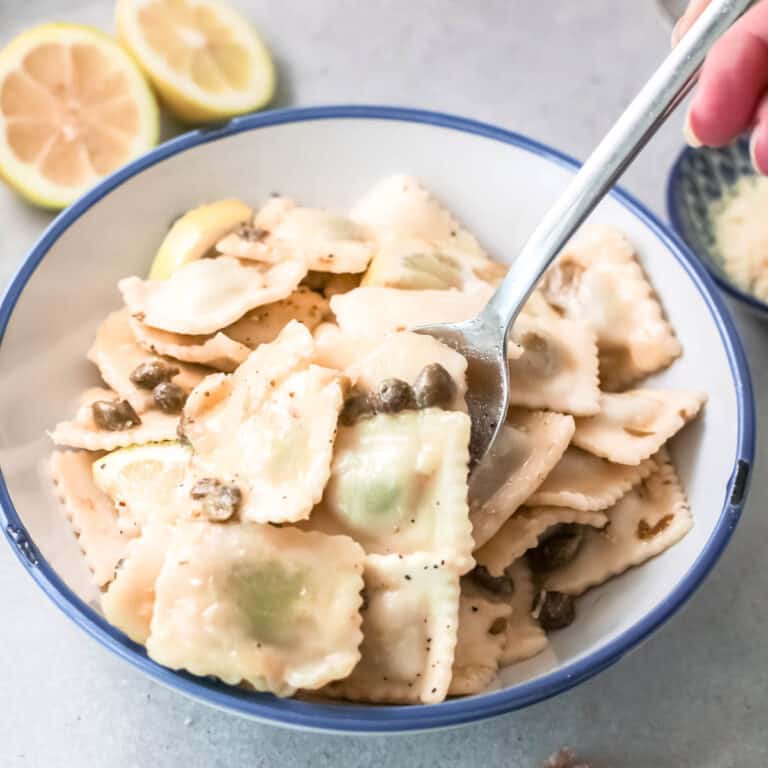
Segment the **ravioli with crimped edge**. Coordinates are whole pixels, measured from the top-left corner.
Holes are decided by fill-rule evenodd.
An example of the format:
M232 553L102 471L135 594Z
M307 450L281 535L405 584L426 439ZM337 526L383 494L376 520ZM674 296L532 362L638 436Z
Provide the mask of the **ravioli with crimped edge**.
M322 201L275 196L229 213L228 206L211 205L193 243L167 237L163 269L120 281L123 303L104 319L87 354L106 385L86 390L52 431L54 489L99 589L105 618L165 666L253 690L372 703L429 704L493 688L500 671L545 651L550 634L579 621L577 595L669 549L695 524L666 446L702 410L707 396L697 391L651 388L640 379L673 363L683 350L630 243L613 229L587 228L568 244L516 319L509 342L510 410L494 452L470 472L467 360L456 351L412 329L422 324L468 320L483 308L506 271L457 217L418 180L398 174L383 180L347 211L322 208Z

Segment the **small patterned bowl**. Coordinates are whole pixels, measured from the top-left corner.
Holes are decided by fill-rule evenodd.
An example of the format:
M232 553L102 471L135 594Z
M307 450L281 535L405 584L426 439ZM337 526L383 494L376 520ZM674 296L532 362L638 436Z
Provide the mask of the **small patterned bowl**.
M722 290L728 295L739 301L764 319L768 319L768 304L738 287L724 270L722 257L716 245L711 217L712 203L716 201L742 177L756 175L751 162L748 137L742 137L735 143L723 148L686 148L679 155L670 173L667 188L667 213L672 226L689 247L699 258Z

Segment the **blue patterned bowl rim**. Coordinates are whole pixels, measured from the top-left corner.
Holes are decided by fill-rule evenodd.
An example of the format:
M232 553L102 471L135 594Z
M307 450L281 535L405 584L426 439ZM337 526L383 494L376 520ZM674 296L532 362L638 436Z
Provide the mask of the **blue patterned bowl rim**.
M702 263L720 289L734 299L744 304L752 311L764 318L768 318L768 303L743 290L730 280L718 269L713 264L709 254L702 253L690 236L681 213L678 192L688 164L696 152L706 151L706 149L694 149L686 146L678 155L668 176L666 188L666 200L667 216L674 231L685 243L688 248Z

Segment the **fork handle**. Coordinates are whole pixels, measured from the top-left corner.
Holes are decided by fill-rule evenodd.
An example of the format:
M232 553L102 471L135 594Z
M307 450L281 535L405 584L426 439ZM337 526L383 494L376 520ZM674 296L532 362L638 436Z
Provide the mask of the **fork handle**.
M520 310L547 268L562 248L695 83L706 54L713 44L751 4L754 0L714 0L652 76L573 178L568 186L537 226L479 319L485 324L495 324L504 338Z

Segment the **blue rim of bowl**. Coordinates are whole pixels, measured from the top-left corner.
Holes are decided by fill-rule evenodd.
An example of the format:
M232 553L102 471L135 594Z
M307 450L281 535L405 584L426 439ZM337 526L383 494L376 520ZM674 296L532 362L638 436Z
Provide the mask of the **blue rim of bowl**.
M537 679L495 692L431 705L411 706L369 706L311 702L243 691L208 679L169 670L149 660L143 647L134 643L79 598L65 584L36 549L14 507L0 469L0 517L6 536L21 562L42 589L66 615L106 647L159 682L204 703L265 722L299 729L343 733L374 733L420 731L460 725L508 713L556 695L584 681L614 664L669 619L693 593L720 557L740 517L746 493L743 470L752 466L755 446L755 414L750 375L742 345L729 314L709 275L677 236L668 230L648 209L624 191L615 188L610 194L648 226L687 272L711 312L727 354L736 390L738 410L737 454L716 527L697 559L674 590L641 620L600 649ZM21 291L50 248L75 220L120 184L163 159L197 146L242 132L269 126L312 120L366 119L425 124L489 138L525 150L573 171L580 166L575 159L527 137L487 124L442 113L414 109L368 105L343 105L278 110L236 118L222 126L194 131L167 142L112 174L61 214L49 226L23 262L0 303L0 344ZM735 484L743 491L737 501L732 498Z
M745 304L753 311L764 317L768 317L768 304L741 289L722 275L712 264L707 255L699 252L695 244L690 241L687 235L687 229L680 216L680 209L677 203L677 194L683 173L683 163L694 155L699 150L686 146L678 155L672 167L667 180L666 191L666 201L667 215L674 232L686 245L689 250L704 266L719 288L732 298Z

